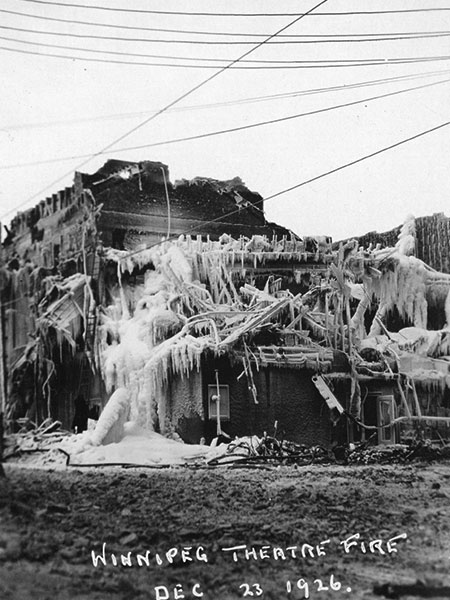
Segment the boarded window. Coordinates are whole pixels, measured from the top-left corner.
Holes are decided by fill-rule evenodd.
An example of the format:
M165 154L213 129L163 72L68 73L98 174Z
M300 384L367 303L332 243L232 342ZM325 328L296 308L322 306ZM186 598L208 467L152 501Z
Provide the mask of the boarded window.
M212 420L217 420L217 406L220 405L220 416L221 420L229 420L230 418L229 385L219 385L219 399L218 397L216 384L208 384L208 418Z

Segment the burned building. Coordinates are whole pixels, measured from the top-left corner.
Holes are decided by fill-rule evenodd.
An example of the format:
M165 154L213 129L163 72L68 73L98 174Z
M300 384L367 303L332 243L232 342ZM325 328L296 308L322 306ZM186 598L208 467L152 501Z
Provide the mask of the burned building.
M420 426L428 436L449 437L450 276L434 270L413 255L415 221L410 219L399 232L399 240L389 249L364 249L354 240L332 249L330 237L301 238L265 220L262 197L248 190L239 178L224 182L203 178L171 184L165 164L110 161L94 175L75 173L75 184L14 219L4 245L4 266L2 270L2 318L9 420L12 428L20 417L39 422L50 416L70 429L76 419L102 410L113 392L122 389L128 403L127 417L145 427L193 443L225 433L231 437L258 434L276 427L286 438L298 443L329 445L370 438L382 443L404 440Z
M415 240L414 255L435 269L446 273L450 273L450 219L442 213L436 213L430 216L419 217L415 219L414 236ZM383 248L395 246L402 226L398 226L389 231L380 233L373 231L357 237L359 244L365 248L379 246ZM334 246L337 248L339 243Z

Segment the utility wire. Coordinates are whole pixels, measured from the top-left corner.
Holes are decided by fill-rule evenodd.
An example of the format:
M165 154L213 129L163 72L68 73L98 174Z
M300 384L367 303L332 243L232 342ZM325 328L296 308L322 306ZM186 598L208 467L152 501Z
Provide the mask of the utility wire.
M2 25L0 25L0 29L3 29L25 33L53 36L87 39L143 43L206 45L254 45L255 41L231 41L179 39L162 39L158 38L154 39L145 38L97 35L97 34L59 32L45 30L46 31ZM448 37L450 32L444 31L445 32L428 33L391 37L387 33L384 37L372 38L340 40L329 39L325 40L300 40L296 39L280 40L273 40L266 43L270 45L333 43L358 43L363 42L386 41Z
M392 58L356 59L342 59L316 60L302 61L298 64L285 63L281 65L262 64L264 65L255 64L251 65L247 64L234 66L237 61L232 64L234 70L258 70L301 69L333 68L352 67L362 67L382 65L388 65L411 64L429 62L445 61L450 60L450 55L443 55L441 56L405 57ZM77 60L88 62L137 66L168 67L172 68L193 69L215 69L220 68L220 72L231 67L230 65L222 65L201 64L131 61L97 58L82 56L63 55L47 52L38 52L29 50L0 46L0 50L29 55L64 59L73 61ZM32 42L26 42L24 43L35 44ZM91 52L99 52L96 49ZM196 59L199 60L209 60L207 59Z
M100 10L113 12L149 14L181 15L194 16L225 17L278 17L301 16L336 16L359 15L390 14L437 12L450 11L450 7L436 7L412 9L384 10L378 11L358 11L336 12L319 12L315 14L305 13L239 13L207 12L172 11L141 9L134 9L110 7L98 5L91 5L72 3L56 2L52 2L45 0L18 0L23 2L44 5L95 10Z
M407 138L351 161L294 185L284 189L251 204L253 205L262 204L294 190L302 187L324 178L379 155L383 153L405 144L431 133L439 130L450 125L450 120L430 129L426 130ZM202 228L223 220L243 210L238 208L221 216L202 223ZM143 248L129 252L127 257L137 254L145 250L162 244L165 240L161 241L147 246ZM191 227L183 232L182 235L188 235L198 227Z
M266 197L266 201L271 200L296 189L319 180L325 177L340 171L386 152L409 142L415 140L428 134L439 130L450 125L450 121L441 124L433 128L421 132L415 135L400 141L369 154L331 170L307 180Z
M227 58L194 57L139 53L116 51L94 49L38 42L9 37L0 35L0 39L12 42L42 47L47 47L80 52L88 52L96 54L144 58L149 58L161 60L179 60L186 61L222 63L226 62ZM253 59L240 61L240 65L255 64L270 65L275 65L274 68L279 68L288 65L321 64L325 63L329 64L340 63L372 63L382 61L390 61L405 60L412 61L435 60L449 59L450 56L426 57L377 58L371 59L337 59L315 60L257 60ZM206 65L173 64L163 63L164 66L182 66L202 68ZM238 66L241 69L250 67ZM161 63L155 63L156 66Z
M301 41L297 43L345 43L355 41L378 41L412 39L447 36L450 32L445 31L421 31L343 34L280 34L279 38L299 38L311 41ZM269 33L231 32L214 31L175 29L124 25L101 23L71 19L67 19L37 15L4 9L0 9L0 13L10 14L18 16L23 16L40 20L53 22L66 23L73 26L74 24L123 30L160 32L165 33L179 33L189 35L206 35L218 37L244 37L249 38L260 37L266 37ZM351 38L368 38L354 40ZM245 43L254 43L250 41Z
M353 106L406 93L411 91L415 91L450 82L450 79L424 84L401 90L386 93L354 101L348 102L310 111L241 126L179 138L135 146L120 148L108 151L107 154L115 153L173 144L221 135L279 123L324 113L339 109ZM91 154L86 154L61 158L61 157L33 162L10 165L1 165L0 169L19 168L59 162L61 161L85 158L91 156Z
M275 37L327 2L327 0L322 0L305 13L297 17L243 54L212 74L208 77L192 87L155 113L148 117L132 128L108 144L99 151L77 165L77 166L56 179L13 209L3 214L0 218L3 218L36 198L53 186L57 184L97 156L105 152L121 141L159 116L213 80L258 49Z
M182 112L234 106L278 100L288 99L298 97L370 87L404 81L408 81L446 75L450 73L450 70L439 70L372 80L367 80L351 84L347 84L287 92L276 94L244 98L220 102L176 107L167 112ZM107 115L98 115L94 117L83 117L65 120L60 120L32 123L14 124L1 126L0 129L4 131L8 131L68 125L108 120L125 119L151 114L157 111L148 109L150 110L125 113L118 113ZM9 168L8 166L3 167L0 164L0 168Z

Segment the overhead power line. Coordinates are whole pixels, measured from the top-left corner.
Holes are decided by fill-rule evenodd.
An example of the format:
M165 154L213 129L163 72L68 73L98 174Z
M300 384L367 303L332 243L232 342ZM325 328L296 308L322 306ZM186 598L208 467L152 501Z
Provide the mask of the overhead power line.
M244 98L220 102L176 107L167 112L181 112L219 108L280 100L312 95L377 86L404 81L408 81L446 75L450 73L450 70L439 70L427 72L372 80L367 80L355 83L293 91L276 94ZM133 118L153 113L157 111L149 109L139 111L87 117L32 123L2 125L1 130L7 131L70 125L74 124ZM16 165L4 166L0 168L11 168Z
M136 150L202 139L230 133L234 133L263 126L275 124L324 113L343 108L345 108L410 92L415 91L450 82L450 79L438 81L382 94L349 102L338 104L323 108L278 118L259 122L216 131L157 142L128 147L114 149L107 152L106 154ZM61 157L50 159L12 165L1 165L0 169L17 168L47 164L70 160L85 158L92 154L84 154L75 156L61 158Z
M242 70L304 69L358 67L385 65L413 64L418 63L446 61L450 59L450 54L441 56L405 57L391 58L357 59L341 59L317 60L301 61L297 64L287 63L274 65L264 61L263 64L247 64L234 66L236 61L233 65L233 69ZM22 49L0 46L0 50L23 54L64 59L73 61L78 60L89 62L124 65L190 69L227 69L232 67L223 65L159 62L130 61L58 54L47 52L40 52ZM117 52L90 50L95 53L102 52L110 54L117 54ZM23 43L48 46L48 44L37 44L33 42L21 42ZM212 59L183 59L188 60L214 60ZM74 48L73 50L88 51Z
M171 37L167 39L155 38L147 38L127 37L68 32L58 32L46 30L44 31L26 28L12 26L0 25L0 29L42 35L87 39L141 43L164 44L214 45L254 45L256 41L250 40L238 41L175 39ZM310 39L306 40L292 39L272 40L266 43L272 45L301 44L334 43L355 43L385 41L391 41L415 39L425 39L447 37L450 35L450 31L437 32L397 35L393 37L389 34L374 38L364 37L361 39L348 39L344 40L340 39ZM209 35L215 35L212 31Z
M441 37L449 36L450 31L419 31L368 33L338 34L280 34L279 38L295 40L289 43L336 43L386 41ZM119 24L102 23L37 15L4 9L0 8L0 13L16 15L51 22L66 23L72 26L75 24L87 26L136 31L146 31L166 33L174 33L190 35L205 35L217 37L232 37L259 38L266 37L269 33L237 32L232 32L176 29L125 25ZM255 42L249 41L244 43L250 44ZM294 41L301 38L299 42Z
M73 170L77 170L86 164L92 159L105 152L130 135L158 117L189 96L206 85L239 62L260 48L276 36L282 33L321 6L325 4L328 0L322 0L307 11L279 29L264 40L258 43L253 47L212 74L167 104L158 111L124 133L105 146L99 151L77 165ZM1 219L27 204L45 192L51 187L57 184L73 173L72 170L58 177L49 184L20 204L13 209L3 214Z
M285 194L315 182L353 166L375 157L429 134L439 130L450 125L450 120L430 129L422 131L410 137L406 138L368 154L351 161L294 185L279 191L260 200L253 203L255 205L261 204L279 197ZM217 222L223 221L227 218L240 212L242 208L237 208L214 219L202 223L202 226L206 227ZM129 252L126 256L133 256L145 250L162 244L164 240L153 244L140 249ZM183 232L183 235L188 235L194 231L197 227L191 227ZM181 235L178 232L177 236Z
M315 16L319 17L326 16L365 15L384 14L421 13L428 12L439 12L450 11L450 7L435 7L411 9L363 11L329 12L319 12L314 14L306 13L248 13L219 12L181 11L172 11L145 9L136 9L104 6L100 5L89 5L76 3L54 2L43 0L19 0L19 1L36 4L73 8L79 8L93 10L99 10L113 12L149 14L179 15L192 16L225 17L272 17Z
M146 63L154 66L168 66L191 67L202 68L206 66L210 68L216 68L216 65L205 65L201 63L226 63L226 58L195 57L138 53L107 50L103 50L46 43L18 39L0 35L0 39L17 43L42 47L47 47L80 52L88 52L96 54L142 58L148 58L162 60L192 61L199 64L191 64L183 62L183 64L155 63ZM335 59L313 60L257 60L253 59L240 61L240 66L235 68L252 68L245 65L267 65L267 68L285 68L291 65L324 64L355 64L353 63L363 64L367 63L371 64L383 62L395 62L399 61L418 62L437 60L445 60L450 59L450 56L428 56L424 57L375 58L367 59Z
M291 186L269 196L264 199L267 201L276 198L284 194L321 179L335 173L374 157L424 136L441 129L450 125L450 120L430 129L424 131L378 150L326 172L295 185Z

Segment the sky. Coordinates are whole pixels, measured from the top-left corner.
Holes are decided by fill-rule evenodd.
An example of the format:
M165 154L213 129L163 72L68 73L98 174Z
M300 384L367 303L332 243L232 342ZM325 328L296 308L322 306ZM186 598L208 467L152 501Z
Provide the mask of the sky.
M302 235L331 235L335 240L376 230L385 231L402 223L407 215L422 216L446 211L449 193L450 122L450 0L329 0L301 19L320 0L72 0L2 0L0 7L0 72L2 85L0 119L0 221L6 225L15 213L72 184L74 169L92 174L109 158L160 161L169 166L171 180L201 176L224 180L240 176L249 188L267 198L289 188L295 188L265 202L266 217ZM346 168L340 167L438 126L436 130ZM182 142L173 140L234 128L241 130ZM138 11L206 12L210 15L170 14ZM155 114L202 83L200 87L162 113ZM220 72L247 51L247 57ZM247 128L254 124L275 120L279 122ZM282 33L260 44L283 27ZM112 143L107 153L97 154Z

